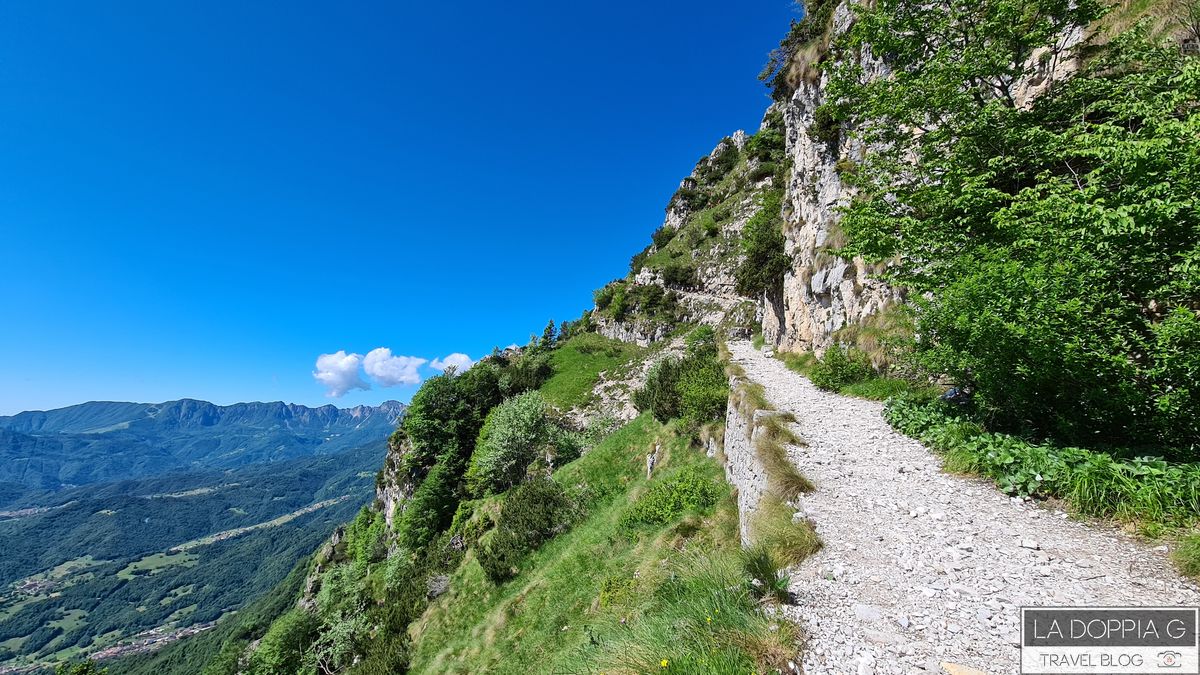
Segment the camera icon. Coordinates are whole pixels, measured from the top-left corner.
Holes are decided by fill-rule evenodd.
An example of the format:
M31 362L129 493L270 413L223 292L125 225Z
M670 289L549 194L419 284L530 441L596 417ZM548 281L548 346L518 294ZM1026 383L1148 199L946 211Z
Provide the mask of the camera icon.
M1177 651L1164 651L1157 653L1158 667L1163 668L1177 668L1182 666L1182 654Z

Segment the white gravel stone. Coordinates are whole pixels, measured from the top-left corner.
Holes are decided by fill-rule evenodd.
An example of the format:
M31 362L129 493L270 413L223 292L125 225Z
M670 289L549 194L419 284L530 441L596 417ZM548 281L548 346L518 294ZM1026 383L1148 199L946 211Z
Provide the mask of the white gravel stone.
M960 664L990 673L1016 673L1019 669L1019 609L1020 605L1079 604L1104 605L1200 605L1198 588L1175 573L1162 549L1148 547L1107 524L1025 514L1058 515L1031 502L1001 494L991 482L940 473L940 460L920 443L893 431L881 415L882 404L824 392L742 340L729 343L732 356L751 380L762 385L771 404L797 417L796 430L808 447L789 447L789 458L818 488L800 499L800 507L814 523L827 546L792 572L792 589L799 602L783 611L803 627L807 639L801 668L807 675L864 672L886 675L941 671L940 662Z

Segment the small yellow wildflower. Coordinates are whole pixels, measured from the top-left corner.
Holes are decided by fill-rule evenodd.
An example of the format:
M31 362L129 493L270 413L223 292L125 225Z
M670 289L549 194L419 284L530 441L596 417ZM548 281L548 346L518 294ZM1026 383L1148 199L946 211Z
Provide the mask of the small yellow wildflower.
M668 667L669 663L670 662L666 659L662 659L661 662L661 667L665 669L666 668Z
M710 616L708 617L707 618L707 622L711 624L712 620L712 617Z

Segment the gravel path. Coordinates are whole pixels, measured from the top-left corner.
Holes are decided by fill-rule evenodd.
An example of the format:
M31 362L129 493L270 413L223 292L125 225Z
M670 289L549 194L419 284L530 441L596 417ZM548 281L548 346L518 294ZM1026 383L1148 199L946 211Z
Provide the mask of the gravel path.
M1016 673L1019 669L1019 608L1023 605L1200 605L1197 588L1173 572L1163 547L1151 548L1103 523L1086 523L1068 519L1068 515L1003 495L988 482L940 473L940 460L920 443L893 431L880 415L882 404L823 392L779 362L742 341L729 344L734 359L753 381L761 383L774 406L797 415L799 432L810 447L789 449L793 462L818 488L800 499L799 509L814 521L826 548L792 573L798 604L785 610L803 626L809 638L803 665L806 673L972 673Z

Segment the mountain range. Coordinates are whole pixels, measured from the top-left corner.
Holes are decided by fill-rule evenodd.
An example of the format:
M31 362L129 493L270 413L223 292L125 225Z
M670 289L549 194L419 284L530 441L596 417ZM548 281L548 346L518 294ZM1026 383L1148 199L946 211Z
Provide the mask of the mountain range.
M131 479L195 469L223 469L306 456L330 454L376 441L390 433L406 406L396 401L344 409L329 405L314 408L280 402L219 405L190 398L160 403L90 402L49 411L32 411L0 417L0 505L11 504L22 492L60 489L103 481Z

